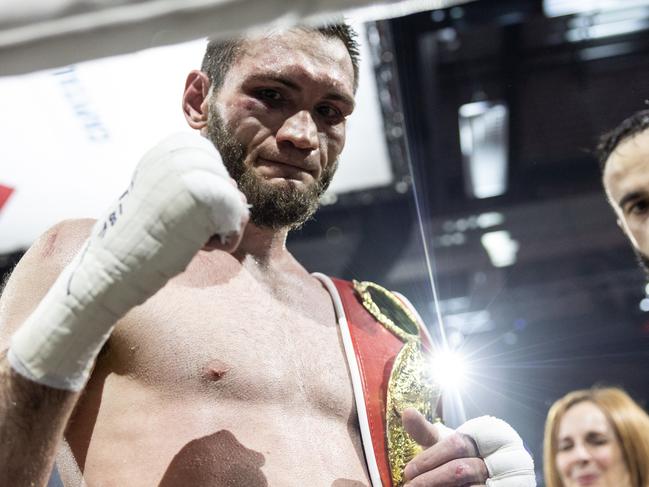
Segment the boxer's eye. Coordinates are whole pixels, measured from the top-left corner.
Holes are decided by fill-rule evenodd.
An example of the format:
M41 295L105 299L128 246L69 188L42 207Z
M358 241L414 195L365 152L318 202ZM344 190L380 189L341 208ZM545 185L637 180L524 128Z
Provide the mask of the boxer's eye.
M275 103L279 102L283 100L283 98L280 92L276 90L268 88L257 90L256 94L257 94L258 98L262 100Z
M626 205L625 209L625 213L634 215L638 215L638 216L646 214L649 210L649 200L642 198L644 199L638 199L630 202Z
M342 120L344 117L341 112L337 108L330 105L321 105L317 107L317 112L324 118L329 121L334 121L336 122Z

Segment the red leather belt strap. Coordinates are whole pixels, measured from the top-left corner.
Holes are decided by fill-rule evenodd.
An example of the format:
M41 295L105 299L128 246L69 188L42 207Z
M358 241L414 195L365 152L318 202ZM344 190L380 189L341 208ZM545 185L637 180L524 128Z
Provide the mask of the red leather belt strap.
M381 478L384 487L390 487L392 483L387 453L385 408L386 404L387 388L393 363L397 355L403 346L403 342L384 327L363 307L355 293L351 282L332 278L340 296L346 316L360 374L373 447Z

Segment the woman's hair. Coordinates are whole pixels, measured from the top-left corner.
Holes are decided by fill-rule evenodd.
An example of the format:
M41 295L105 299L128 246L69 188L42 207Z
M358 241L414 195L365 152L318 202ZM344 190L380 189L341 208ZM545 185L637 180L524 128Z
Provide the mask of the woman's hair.
M623 457L629 472L633 487L649 487L649 416L627 393L618 388L595 388L571 392L555 402L550 409L546 421L544 439L544 474L546 487L564 487L556 465L557 447L557 439L560 422L567 411L576 404L588 401L597 406L604 414L612 427L619 442Z

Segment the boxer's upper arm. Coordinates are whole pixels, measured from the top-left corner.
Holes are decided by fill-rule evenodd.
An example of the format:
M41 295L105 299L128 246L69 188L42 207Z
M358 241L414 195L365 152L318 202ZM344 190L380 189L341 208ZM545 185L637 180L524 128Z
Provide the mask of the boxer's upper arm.
M0 352L8 348L10 339L13 334L34 309L47 292L65 266L70 262L89 234L93 220L68 220L55 225L42 235L23 256L8 279L0 297Z

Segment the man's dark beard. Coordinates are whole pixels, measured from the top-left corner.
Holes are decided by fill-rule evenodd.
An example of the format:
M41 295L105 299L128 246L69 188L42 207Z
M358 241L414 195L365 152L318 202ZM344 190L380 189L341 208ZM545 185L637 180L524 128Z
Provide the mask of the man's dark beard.
M649 282L649 256L646 255L638 250L633 246L632 247L634 252L638 263L644 272L645 273L645 277Z
M327 189L336 170L337 161L323 169L319 179L305 189L298 188L294 183L287 181L288 184L276 185L270 183L257 175L251 167L246 167L245 162L246 155L245 147L236 139L213 107L208 117L208 136L220 153L224 163L231 176L237 183L241 192L246 196L248 202L252 207L250 211L250 221L257 226L275 229L286 228L295 229L301 227L315 212L319 205L319 198Z

